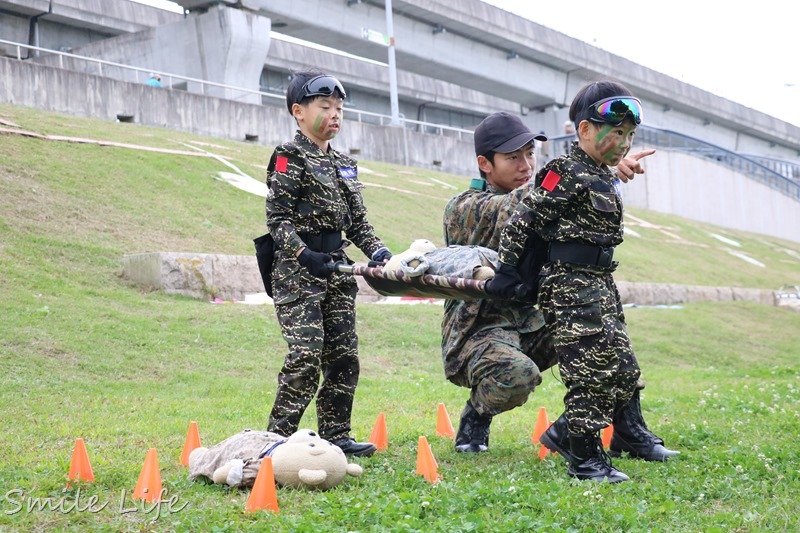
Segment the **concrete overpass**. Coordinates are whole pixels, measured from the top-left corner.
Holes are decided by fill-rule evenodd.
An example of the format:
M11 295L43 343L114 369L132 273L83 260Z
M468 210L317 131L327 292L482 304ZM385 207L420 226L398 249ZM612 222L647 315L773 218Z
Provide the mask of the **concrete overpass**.
M549 133L559 131L571 99L579 87L588 81L607 76L623 80L645 103L647 124L696 136L734 151L769 152L778 145L786 145L785 157L796 157L800 142L800 128L697 88L477 0L393 0L394 23L397 63L402 69L426 76L434 77L518 103L520 114L538 111L544 114L537 119ZM386 60L386 48L363 38L362 29L385 29L384 0L369 0L333 2L321 0L269 0L259 12L271 18L276 31L375 60Z
M471 129L486 113L501 109L518 111L535 129L558 135L574 92L587 81L603 76L623 80L646 104L646 124L703 139L731 151L799 161L800 128L692 86L477 0L392 0L401 110L407 118L425 118ZM262 72L285 80L287 73L310 65L325 65L362 96L360 109L388 113L388 73L386 67L310 50L298 45L263 42L265 28L376 61L386 61L386 47L364 38L364 30L385 31L384 0L178 0L190 13L186 16L123 0L0 0L0 30L5 39L30 43L116 61L129 58L135 66L167 71L248 88L260 86L253 76L260 51L265 50ZM215 30L220 23L191 25L187 20L207 15L215 10L244 12L245 16L227 16L229 29ZM241 59L219 48L256 50L246 68L241 68Z

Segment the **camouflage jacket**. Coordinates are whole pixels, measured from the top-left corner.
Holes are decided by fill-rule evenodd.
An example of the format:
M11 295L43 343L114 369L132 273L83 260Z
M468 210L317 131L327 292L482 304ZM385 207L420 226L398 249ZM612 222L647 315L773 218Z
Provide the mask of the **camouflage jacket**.
M297 232L344 231L347 239L353 243L369 257L380 248L384 246L367 219L367 210L363 202L361 191L363 187L357 176L357 161L330 148L326 153L298 130L293 140L276 147L274 157L274 168L268 178L268 193L266 203L266 223L275 241L276 255L294 256L295 251L306 245Z
M461 372L462 368L470 354L461 353L464 342L476 333L495 328L511 328L523 333L535 331L543 327L543 321L536 307L530 304L486 299L466 301L446 300L442 326L442 351L445 373L448 378ZM506 194L487 184L487 190L469 189L452 198L446 206L443 219L445 244L450 245L474 245L497 249L501 232L514 208L532 190L532 182Z
M622 200L616 189L616 177L606 165L599 166L576 143L569 154L550 161L537 173L534 190L522 199L503 232L500 244L499 255L501 262L517 266L528 235L538 233L545 241L576 242L606 247L615 246L623 241Z

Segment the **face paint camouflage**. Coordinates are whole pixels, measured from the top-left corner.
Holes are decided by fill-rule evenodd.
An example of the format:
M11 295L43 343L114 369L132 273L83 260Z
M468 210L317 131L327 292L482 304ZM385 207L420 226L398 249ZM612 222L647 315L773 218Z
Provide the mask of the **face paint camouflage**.
M319 137L323 139L330 140L334 138L339 131L332 129L328 130L330 119L323 114L318 115L312 127L312 131Z
M315 121L313 125L313 130L317 133L322 133L327 125L327 118L325 118L323 114L317 116ZM324 126L322 125L324 121Z
M600 128L594 140L594 149L597 156L605 163L612 166L618 163L630 149L630 134L635 131L636 127L632 125L623 127L623 133L619 138L619 142L616 141L617 137L607 137L621 128L618 126L614 126L606 124ZM619 154L624 151L623 155Z
M598 144L602 142L605 137L611 132L614 127L610 125L604 125L597 134L596 141Z
M598 152L601 156L604 162L611 165L614 162L615 156L620 145L619 144L615 146L612 140L604 141L606 138L612 131L615 127L608 125L604 125L600 130L595 140L595 145Z

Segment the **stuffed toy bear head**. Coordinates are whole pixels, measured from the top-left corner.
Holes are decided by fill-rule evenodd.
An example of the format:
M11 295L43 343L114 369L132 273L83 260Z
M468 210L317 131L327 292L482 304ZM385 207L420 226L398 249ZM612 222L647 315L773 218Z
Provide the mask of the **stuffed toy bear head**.
M348 475L358 477L364 472L359 464L348 463L345 455L339 447L319 437L313 430L301 429L288 438L286 442L277 447L272 454L273 469L276 482L281 486L299 488L326 490L336 486Z
M421 276L427 271L430 265L424 254L436 250L437 246L427 239L416 239L407 250L393 256L389 260L382 268L387 271L401 271L411 277L416 277Z

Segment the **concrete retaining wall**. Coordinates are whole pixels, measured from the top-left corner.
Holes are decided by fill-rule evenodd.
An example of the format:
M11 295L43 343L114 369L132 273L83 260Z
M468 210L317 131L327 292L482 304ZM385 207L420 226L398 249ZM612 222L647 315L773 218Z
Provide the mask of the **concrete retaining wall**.
M775 292L771 290L742 288L648 283L636 283L620 281L617 284L623 304L654 305L671 305L698 302L747 301L771 305L775 304Z
M259 90L259 80L270 46L270 19L236 9L212 9L205 13L133 33L126 33L86 44L71 52L83 57L98 58L115 63L202 80L255 91ZM175 83L192 92L260 104L262 99L257 93L241 91L237 94L226 94L229 90L221 87L211 86L200 87L199 83L165 77L161 81L166 86ZM83 59L43 54L31 60L36 63L97 75L101 66ZM101 72L104 77L131 82L144 82L147 74L124 68L104 65Z
M157 88L13 59L0 57L0 102L25 106L48 111L115 121L120 117L129 117L132 122L210 136L243 141L249 139L266 146L275 146L293 137L296 125L284 106L251 104L178 90ZM404 128L374 125L347 120L353 117L345 111L346 125L333 143L336 148L359 159L381 161L466 175L475 174L473 142L452 137L414 132Z
M204 299L243 300L247 294L264 292L264 287L254 256L242 256L211 254L174 253L142 253L123 256L123 276L137 285L150 289L160 290L167 294L175 294Z
M254 256L234 256L228 255L161 252L125 255L123 259L123 276L137 285L171 294L175 294L210 300L215 299L244 301L247 294L264 293L264 287ZM646 283L630 283L621 281L617 283L623 304L654 305L671 305L698 302L747 301L777 306L778 300L774 290ZM380 296L359 275L359 303L380 301Z

